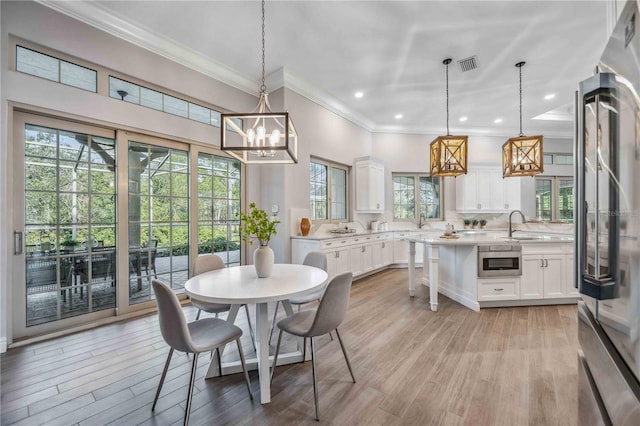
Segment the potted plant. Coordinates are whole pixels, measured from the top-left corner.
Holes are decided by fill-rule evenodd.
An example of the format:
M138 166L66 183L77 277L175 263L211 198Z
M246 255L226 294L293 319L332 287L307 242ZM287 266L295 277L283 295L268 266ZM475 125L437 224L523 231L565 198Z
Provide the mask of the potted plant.
M264 210L257 208L253 201L249 206L249 212L240 212L241 228L241 236L242 240L252 245L254 240L258 240L259 246L254 252L254 265L257 275L261 278L270 276L273 270L274 258L273 250L268 246L271 236L276 234L276 225L280 223L278 220L272 220Z
M465 229L469 228L469 227L471 224L471 220L469 219L464 219L463 221L464 227Z
M483 219L482 218L479 222L481 230L482 228L483 230L486 225L487 223L487 220Z
M477 219L473 219L472 222L472 228L476 228L478 226L479 222Z
M63 250L70 251L75 249L79 244L78 240L73 239L72 235L70 233L66 235L65 236L64 240L60 242L60 244L63 248Z

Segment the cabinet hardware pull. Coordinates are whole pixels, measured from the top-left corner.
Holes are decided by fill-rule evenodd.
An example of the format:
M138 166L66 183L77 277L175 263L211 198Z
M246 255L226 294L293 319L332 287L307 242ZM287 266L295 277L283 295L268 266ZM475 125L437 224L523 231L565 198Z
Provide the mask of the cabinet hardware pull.
M336 251L335 254L335 258L339 258L339 251Z
M548 267L548 261L549 260L545 259L545 267Z
M383 241L382 246L382 248L385 248L385 244Z
M346 243L346 240L340 242L343 244Z
M495 288L494 291L502 291L505 289L501 288Z
M366 247L364 245L362 248L362 252L365 252L366 251Z
M325 244L327 245L328 246L332 245L333 244L329 242Z
M544 267L544 260L542 259L540 259L540 267Z

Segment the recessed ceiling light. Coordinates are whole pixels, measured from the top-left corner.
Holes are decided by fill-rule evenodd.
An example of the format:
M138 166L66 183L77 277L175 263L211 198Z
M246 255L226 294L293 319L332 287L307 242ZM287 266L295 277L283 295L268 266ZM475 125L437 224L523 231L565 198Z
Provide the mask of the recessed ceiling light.
M403 117L403 115L401 114L396 114L395 117L395 119L402 119Z
M359 91L357 92L355 92L354 96L357 98L362 98L364 96L363 92Z
M555 94L548 94L543 98L546 100L550 100L554 98L555 98Z
M494 120L494 123L498 124L502 122L503 120L502 118L498 118Z
M460 117L459 120L460 122L464 122L467 121L468 117L464 116L462 117Z

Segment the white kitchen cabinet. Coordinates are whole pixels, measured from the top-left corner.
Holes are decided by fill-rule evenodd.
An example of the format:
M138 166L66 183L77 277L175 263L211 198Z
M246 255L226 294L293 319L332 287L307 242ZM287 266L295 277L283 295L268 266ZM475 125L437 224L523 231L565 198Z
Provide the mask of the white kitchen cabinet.
M565 245L556 244L554 245L539 245L525 245L522 260L521 299L560 298L568 297L566 281L567 281L566 267L567 263L567 256L565 253Z
M385 239L382 244L383 267L394 263L394 251L393 242L390 237Z
M514 277L500 277L498 278L478 278L477 282L478 286L478 301L491 301L514 300L519 298L520 290L520 278Z
M399 264L408 263L408 257L409 243L404 239L410 237L417 237L420 233L407 231L408 232L398 232L394 233L393 250L393 264ZM416 244L415 247L416 251L415 260L416 264L422 264L423 260L424 244Z
M327 257L327 273L330 279L331 278L341 273L350 272L350 249L347 247L339 247L334 249L328 250L323 250Z
M565 282L565 289L567 296L572 297L580 297L579 289L575 287L576 279L575 279L574 254L568 254L566 258L566 266L565 271L566 275Z
M456 209L460 211L507 211L521 208L521 201L520 178L513 178L503 179L501 168L489 167L478 167L469 170L467 174L456 178Z
M355 163L355 194L356 202L355 210L360 212L379 213L384 213L385 207L385 178L384 165L368 158L366 159L358 159Z

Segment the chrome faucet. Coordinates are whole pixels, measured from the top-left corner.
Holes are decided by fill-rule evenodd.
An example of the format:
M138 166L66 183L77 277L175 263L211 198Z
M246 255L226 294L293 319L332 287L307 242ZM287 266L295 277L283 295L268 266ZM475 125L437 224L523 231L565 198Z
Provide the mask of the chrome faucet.
M423 220L426 219L424 214L422 212L419 216L418 230L419 229L421 229L423 225Z
M512 239L512 234L516 231L512 229L512 218L513 214L517 212L521 215L523 224L527 222L526 221L524 214L519 210L514 210L509 214L508 227L508 237Z

